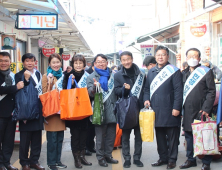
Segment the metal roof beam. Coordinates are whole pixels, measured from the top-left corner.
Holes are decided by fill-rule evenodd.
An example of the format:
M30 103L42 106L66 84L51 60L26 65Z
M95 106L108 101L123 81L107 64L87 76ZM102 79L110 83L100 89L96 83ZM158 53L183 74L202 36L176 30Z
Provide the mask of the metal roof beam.
M0 13L3 13L4 14L8 17L13 18L11 19L16 20L16 16L15 15L11 15L10 11L4 7L0 5Z

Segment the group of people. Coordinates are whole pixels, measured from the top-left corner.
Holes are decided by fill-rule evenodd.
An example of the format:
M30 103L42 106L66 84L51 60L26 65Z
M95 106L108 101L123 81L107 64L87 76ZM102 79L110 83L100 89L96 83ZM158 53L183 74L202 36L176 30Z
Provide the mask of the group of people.
M29 170L32 168L39 170L46 169L40 165L38 161L40 156L43 125L45 126L47 141L47 164L49 169L54 170L68 167L61 162L62 145L66 128L70 128L71 140L71 147L76 168L82 168L82 165L89 166L93 165L85 159L85 154L90 155L94 147L94 136L96 136L96 155L99 166L108 167L108 164L119 164L118 160L114 159L112 155L116 134L116 127L117 119L114 110L116 102L118 98L127 97L130 93L138 98L138 107L141 109L145 107L151 106L155 113L155 126L157 146L157 151L159 155L159 159L151 165L156 168L165 164L168 170L175 168L178 154L179 137L181 126L181 118L183 115L183 120L182 125L185 132L185 138L187 142L187 159L184 164L179 166L180 170L196 166L196 158L193 157L193 139L191 123L201 115L210 116L216 93L213 73L211 69L200 65L201 55L200 51L195 48L189 49L186 53L188 66L183 72L173 65L169 63L169 48L162 46L158 46L155 50L155 58L151 58L147 66L149 70L147 77L140 69L137 65L133 63L133 56L131 52L125 51L120 54L121 68L114 67L113 70L108 67L107 57L103 54L96 55L93 62L93 66L88 69L88 73L84 70L86 66L86 61L83 55L75 54L71 61L72 68L63 73L61 68L62 64L62 57L58 54L52 54L48 59L49 66L46 73L42 76L40 72L34 68L36 59L34 55L30 53L23 55L22 58L24 69L14 75L10 70L11 57L9 53L5 52L0 52L0 141L0 170L17 170L10 163L10 159L13 151L16 122L12 122L12 116L15 104L15 96L17 92L32 83L37 89L32 93L33 97L38 98L42 94L57 88L58 90L67 89L68 79L72 76L72 84L71 88L77 88L74 80L78 83L84 81L81 87L86 87L91 101L93 102L96 91L96 86L100 86L103 96L104 115L105 119L101 125L93 125L89 117L79 120L64 121L60 119L59 113L43 119L42 112L42 107L40 99L36 107L40 107L39 118L32 120L23 120L19 121L20 140L19 157L21 166L23 170ZM134 130L135 140L133 159L133 163L138 167L144 167L141 161L142 151L142 142L139 124L130 129L122 129L122 153L125 161L123 167L128 169L131 165L130 142L130 135L132 130ZM212 156L207 155L202 160L203 164L200 170L209 170Z

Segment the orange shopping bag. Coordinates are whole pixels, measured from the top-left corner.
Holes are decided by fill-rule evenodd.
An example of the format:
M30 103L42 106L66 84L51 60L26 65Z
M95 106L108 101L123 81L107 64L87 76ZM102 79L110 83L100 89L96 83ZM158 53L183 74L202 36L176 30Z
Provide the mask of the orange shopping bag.
M56 88L54 90L50 91L50 85L48 85L48 92L43 94L39 96L43 107L42 106L43 117L47 117L58 113L60 110L59 93L59 92L57 88L56 83L55 86Z
M119 124L117 122L116 129L116 139L115 140L114 147L120 146L121 144L122 131L123 130L119 128Z
M60 93L60 105L61 111L60 118L64 120L79 120L83 119L92 115L93 113L89 97L87 88L76 88L74 89L62 90ZM76 87L78 87L77 81L76 83Z

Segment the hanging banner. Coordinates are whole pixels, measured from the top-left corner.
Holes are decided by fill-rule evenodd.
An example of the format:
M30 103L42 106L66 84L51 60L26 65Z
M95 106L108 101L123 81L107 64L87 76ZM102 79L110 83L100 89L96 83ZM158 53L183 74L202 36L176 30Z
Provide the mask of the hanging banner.
M71 56L71 55L67 53L68 54L62 54L62 59L65 60L69 60Z
M6 35L2 35L2 48L0 49L5 50L16 50L16 36L14 35L8 35L4 34Z
M10 66L11 71L15 74L16 74L16 63L14 62L12 62Z
M147 56L154 56L154 45L146 45L142 44L141 46L140 44L141 49L142 59L143 59Z
M55 48L54 47L52 48L42 48L42 52L44 56L49 57L50 57L51 54L55 53Z

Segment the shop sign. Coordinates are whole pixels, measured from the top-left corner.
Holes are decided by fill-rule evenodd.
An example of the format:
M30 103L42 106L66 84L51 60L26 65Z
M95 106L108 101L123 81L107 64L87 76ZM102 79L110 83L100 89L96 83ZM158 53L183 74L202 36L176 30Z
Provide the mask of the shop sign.
M69 55L71 54L62 54L62 59L65 60L69 60L71 56Z
M12 62L10 66L11 71L15 74L16 74L16 63L14 62Z
M141 49L142 59L143 59L147 56L154 56L154 45L149 45L143 44L139 46L141 47Z
M203 37L201 36L205 35L206 31L207 31L207 27L206 24L200 23L193 23L195 24L190 26L190 31L193 36L198 37Z
M55 48L42 48L42 52L44 56L49 57L50 57L51 54L55 53Z

